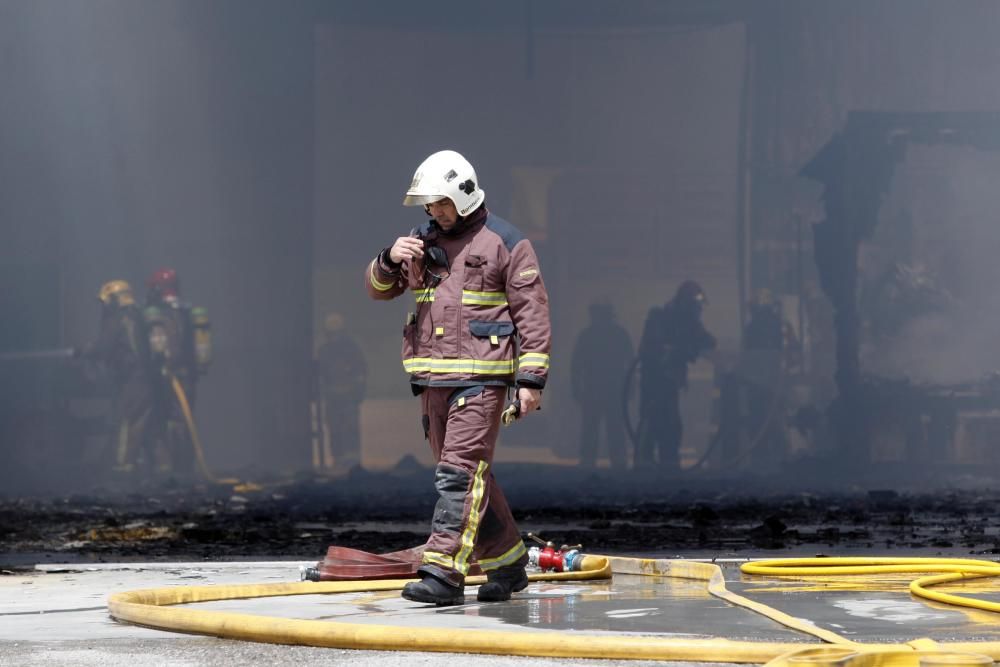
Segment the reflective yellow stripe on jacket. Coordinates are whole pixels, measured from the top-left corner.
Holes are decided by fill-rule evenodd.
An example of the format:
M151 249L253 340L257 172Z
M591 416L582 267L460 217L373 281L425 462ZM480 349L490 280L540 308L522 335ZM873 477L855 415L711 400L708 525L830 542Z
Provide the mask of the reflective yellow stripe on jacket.
M463 290L462 295L462 305L469 305L505 306L508 305L505 292L483 292L479 291ZM412 289L417 304L423 303L432 302L435 300L435 288Z
M487 292L463 290L462 297L462 305L479 305L502 306L508 305L506 298L506 293L502 291L498 292Z
M383 283L378 280L376 276L375 269L377 259L372 261L370 268L370 278L372 286L377 290L382 292L387 291L393 287L395 283Z
M549 369L549 355L542 353L525 353L519 356L518 370L520 371L530 367Z
M452 373L463 373L475 375L511 375L514 370L514 360L499 360L495 361L475 359L443 359L420 357L415 357L403 360L404 369L409 373L425 372L445 374Z

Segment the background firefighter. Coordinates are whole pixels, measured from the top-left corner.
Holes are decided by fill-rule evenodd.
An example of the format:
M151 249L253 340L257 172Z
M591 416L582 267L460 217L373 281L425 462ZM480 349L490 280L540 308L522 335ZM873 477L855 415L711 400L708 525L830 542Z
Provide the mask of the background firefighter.
M338 313L330 313L324 321L325 340L317 351L317 368L320 391L323 403L323 418L329 446L324 448L324 464L345 471L361 463L361 450L359 420L360 407L365 395L368 368L362 351L357 343L344 329L344 317Z
M196 457L190 431L173 380L178 382L192 414L195 408L198 377L206 371L211 359L208 312L203 308L195 308L180 300L179 280L174 269L166 268L153 272L147 280L147 301L144 315L148 327L151 354L156 371L153 391L154 401L154 433L161 446L160 467L163 471L170 470L185 475L193 474Z
M662 307L654 307L648 313L639 349L640 381L640 411L638 440L635 461L636 467L654 465L665 471L679 470L679 450L683 433L683 426L680 411L680 391L687 387L688 365L705 352L715 348L716 340L705 328L701 320L702 311L706 300L704 293L698 283L689 280L681 284L672 300Z
M149 464L151 456L146 447L149 423L152 411L152 383L147 336L143 318L136 304L130 285L122 280L113 280L104 284L97 295L101 304L101 322L97 338L79 353L82 358L99 363L106 370L111 381L112 393L111 441L114 451L115 471L132 472L139 463Z
M481 602L501 601L527 586L527 552L506 500L491 471L505 393L514 385L522 416L539 408L548 372L551 331L547 295L533 246L513 226L489 212L484 205L485 196L472 165L455 151L441 151L428 157L417 169L403 204L423 207L433 219L383 250L365 269L367 294L382 301L398 297L409 289L416 299L416 309L406 317L403 340L403 364L415 392L421 396L424 430L436 460L435 483L439 496L419 571L421 581L408 583L402 592L404 598L441 605L464 603L464 580L473 558L489 578L476 595Z
M629 334L616 320L613 305L594 303L589 307L590 324L580 332L575 343L572 357L571 372L573 397L581 411L580 451L579 458L581 466L591 467L595 465L598 453L601 429L603 425L609 461L615 470L624 470L627 463L625 424L621 406L627 372L634 357L634 348Z

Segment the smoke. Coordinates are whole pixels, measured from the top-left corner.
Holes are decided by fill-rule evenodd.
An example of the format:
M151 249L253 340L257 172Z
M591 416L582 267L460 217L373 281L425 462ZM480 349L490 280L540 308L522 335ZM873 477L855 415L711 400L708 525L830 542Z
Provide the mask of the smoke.
M945 384L976 381L1000 366L1000 255L1000 193L995 186L1000 178L1000 154L959 146L914 146L897 170L873 240L862 251L863 281L861 300L866 322L862 365L868 372L887 377L905 377L920 383Z

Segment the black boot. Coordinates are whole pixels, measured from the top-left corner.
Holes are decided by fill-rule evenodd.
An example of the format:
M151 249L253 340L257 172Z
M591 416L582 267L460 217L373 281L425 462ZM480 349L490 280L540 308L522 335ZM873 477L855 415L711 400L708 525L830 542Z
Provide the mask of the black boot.
M402 597L412 601L433 604L439 606L460 605L465 603L464 586L454 586L432 575L421 573L421 581L407 583L402 590Z
M478 602L497 602L509 600L513 592L517 592L526 588L529 582L524 566L520 565L511 565L487 572L488 582L480 586L477 595Z

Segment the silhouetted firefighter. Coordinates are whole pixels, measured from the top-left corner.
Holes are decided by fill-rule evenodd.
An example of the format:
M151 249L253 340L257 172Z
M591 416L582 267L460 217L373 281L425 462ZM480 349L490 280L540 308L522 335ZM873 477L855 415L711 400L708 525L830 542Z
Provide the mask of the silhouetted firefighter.
M683 426L680 411L680 391L687 387L688 368L700 355L716 347L716 340L705 328L701 320L702 311L706 302L705 294L698 283L689 280L681 284L672 300L663 306L651 308L647 317L639 350L640 380L640 411L638 441L635 461L636 467L656 465L663 471L675 471L679 469L679 449L683 433Z
M624 416L621 407L626 375L634 356L634 348L628 333L616 320L613 305L596 303L590 306L590 324L578 334L573 352L571 370L573 397L581 409L581 425L579 458L581 466L594 466L598 455L601 427L604 429L609 461L615 470L624 470L627 460Z

